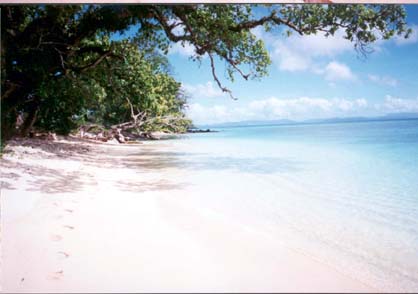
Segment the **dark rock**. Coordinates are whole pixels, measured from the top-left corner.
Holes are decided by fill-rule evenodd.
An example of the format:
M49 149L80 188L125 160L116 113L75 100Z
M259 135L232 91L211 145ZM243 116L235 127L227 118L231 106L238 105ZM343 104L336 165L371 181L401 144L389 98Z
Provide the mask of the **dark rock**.
M190 129L186 131L188 132L186 133L204 133L215 132L219 132L214 130L208 129Z

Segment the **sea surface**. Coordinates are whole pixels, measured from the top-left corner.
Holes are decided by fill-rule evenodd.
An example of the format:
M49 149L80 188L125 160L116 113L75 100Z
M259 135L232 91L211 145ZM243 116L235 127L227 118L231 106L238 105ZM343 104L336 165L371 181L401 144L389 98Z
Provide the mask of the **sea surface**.
M168 154L186 182L193 186L195 199L203 206L242 224L280 239L288 246L324 263L378 290L418 292L418 120L387 121L283 125L221 128L215 133L192 134L175 141L176 151Z

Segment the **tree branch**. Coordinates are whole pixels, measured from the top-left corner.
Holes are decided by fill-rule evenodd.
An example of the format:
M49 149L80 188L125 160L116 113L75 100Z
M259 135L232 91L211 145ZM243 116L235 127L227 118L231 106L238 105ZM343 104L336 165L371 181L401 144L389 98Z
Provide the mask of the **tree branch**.
M54 49L58 54L60 58L61 68L62 68L65 73L66 71L66 69L64 63L65 63L64 60L62 53L62 52L55 47L54 48Z
M71 70L81 73L82 73L88 70L89 69L93 68L100 64L106 57L114 57L118 58L123 59L123 57L119 55L115 54L110 50L106 50L108 51L104 51L102 55L97 58L96 60L91 63L84 66L78 67L71 67Z
M219 80L216 74L214 61L213 57L211 53L208 53L210 60L211 65L212 75L218 86L223 92L228 93L231 99L236 100L238 99L236 98L232 95L232 91L229 89L223 86Z
M174 42L185 41L191 41L191 40L190 36L184 35L176 35L171 31L178 25L174 23L170 25L169 23L169 19L161 12L157 6L155 6L154 8L153 6L153 11L156 18L162 27L167 36L170 40Z
M239 31L251 29L269 22L272 22L278 25L282 24L287 26L299 33L301 35L303 35L303 30L299 28L289 20L286 20L281 18L276 15L277 11L272 11L270 15L261 18L257 20L248 21L240 23L236 25L230 26L229 29L230 30L234 32L241 32Z

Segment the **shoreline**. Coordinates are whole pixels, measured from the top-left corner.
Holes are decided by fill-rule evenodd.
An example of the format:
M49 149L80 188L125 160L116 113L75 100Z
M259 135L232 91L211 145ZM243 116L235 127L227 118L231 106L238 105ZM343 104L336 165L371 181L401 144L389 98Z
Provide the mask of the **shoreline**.
M56 141L23 140L9 145L1 160L2 186L1 208L2 256L2 292L187 292L196 291L283 292L377 292L373 288L345 275L313 258L286 247L285 240L278 240L244 226L209 208L199 206L185 187L191 184L177 174L176 169L164 156L171 147L170 142L151 141L140 144L112 144L60 138Z

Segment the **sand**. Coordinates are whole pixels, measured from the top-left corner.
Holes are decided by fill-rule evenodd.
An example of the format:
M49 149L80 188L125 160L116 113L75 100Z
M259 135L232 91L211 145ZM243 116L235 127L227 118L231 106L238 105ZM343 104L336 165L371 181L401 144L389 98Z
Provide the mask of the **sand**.
M7 292L375 292L378 291L312 257L287 247L285 240L276 239L241 224L193 201L195 195L185 188L185 178L176 175L176 168L167 164L163 154L171 144L164 142L145 142L139 145L121 145L89 142L70 138L60 138L56 141L19 140L11 142L1 160L1 209L2 291Z

